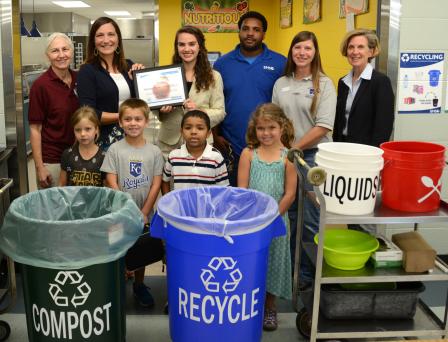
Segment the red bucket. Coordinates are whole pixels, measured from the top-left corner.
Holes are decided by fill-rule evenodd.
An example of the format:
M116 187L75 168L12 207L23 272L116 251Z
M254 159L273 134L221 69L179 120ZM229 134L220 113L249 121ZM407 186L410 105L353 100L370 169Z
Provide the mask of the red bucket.
M382 198L383 204L393 209L409 212L426 212L435 210L440 206L441 190L441 181L443 169L445 165L445 147L441 145L426 142L410 141L394 141L381 144L380 146L384 151L384 167L382 171Z

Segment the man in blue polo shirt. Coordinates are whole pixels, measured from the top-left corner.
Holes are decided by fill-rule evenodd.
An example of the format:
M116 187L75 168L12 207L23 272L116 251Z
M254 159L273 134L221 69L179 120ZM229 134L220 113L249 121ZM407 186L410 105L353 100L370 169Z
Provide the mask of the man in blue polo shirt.
M245 137L249 119L256 107L262 103L271 102L273 85L283 72L286 61L285 57L269 49L263 42L267 28L267 20L261 13L250 11L240 17L238 24L240 44L232 51L224 55L215 62L214 67L223 76L226 116L219 128L214 130L214 144L230 162L229 173L229 181L232 186L236 186L239 157L242 150L246 145Z

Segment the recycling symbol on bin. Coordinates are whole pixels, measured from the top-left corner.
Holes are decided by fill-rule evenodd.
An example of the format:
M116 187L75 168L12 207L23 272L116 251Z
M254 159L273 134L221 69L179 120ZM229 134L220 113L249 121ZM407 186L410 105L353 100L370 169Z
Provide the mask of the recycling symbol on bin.
M408 62L410 59L409 55L407 53L403 53L401 57L401 60L404 62Z
M243 276L240 270L236 266L237 262L230 257L213 257L208 264L208 268L202 269L201 278L203 284L207 291L217 293L223 290L227 295L227 293L235 291ZM220 274L226 274L225 281L221 284L216 278L216 272L220 272Z
M54 279L55 283L49 283L49 293L53 300L56 305L66 307L71 303L75 308L84 304L88 298L88 297L91 292L91 288L86 282L82 282L83 276L76 271L59 271ZM71 298L71 299L67 296L64 295L63 287L67 289L67 286L75 286L75 292Z

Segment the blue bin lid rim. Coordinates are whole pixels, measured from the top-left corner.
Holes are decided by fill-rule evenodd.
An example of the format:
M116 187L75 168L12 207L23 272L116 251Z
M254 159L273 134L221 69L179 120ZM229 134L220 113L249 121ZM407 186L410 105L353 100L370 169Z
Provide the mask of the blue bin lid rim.
M257 232L265 228L271 224L275 220L277 216L272 217L269 221L267 221L262 224L254 226L247 227L247 224L245 230L235 231L226 234L225 229L220 231L221 232L202 229L199 227L194 227L191 225L173 220L170 218L165 216L159 212L159 216L167 223L175 228L186 232L200 234L208 235L227 236L235 236L249 234ZM202 221L210 226L211 219L201 219L190 217L183 217L186 219L190 219L193 223L193 219L197 224L197 221ZM224 220L217 220L216 218L217 227L226 227L230 221ZM238 221L240 225L242 221Z
M279 215L277 202L274 198L264 193L255 190L239 188L215 186L208 187L183 189L170 192L160 199L157 206L157 213L164 221L175 227L188 232L221 236L240 235L258 231L265 228L275 220ZM208 206L203 208L210 210L209 216L202 209L200 217L194 216L197 207L209 199ZM181 210L189 207L189 211Z

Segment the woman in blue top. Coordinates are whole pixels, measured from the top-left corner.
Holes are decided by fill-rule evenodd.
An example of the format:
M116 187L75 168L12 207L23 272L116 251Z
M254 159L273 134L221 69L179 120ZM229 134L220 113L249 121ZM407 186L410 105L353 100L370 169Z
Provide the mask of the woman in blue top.
M118 124L118 110L119 106L124 100L135 96L131 72L144 67L140 64L133 64L132 61L125 59L123 48L121 32L116 22L110 18L106 17L100 17L93 24L90 30L87 49L87 57L79 72L77 84L77 92L79 97L80 105L87 105L94 108L102 125L98 145L105 150L114 142L122 139L123 135L122 131Z

